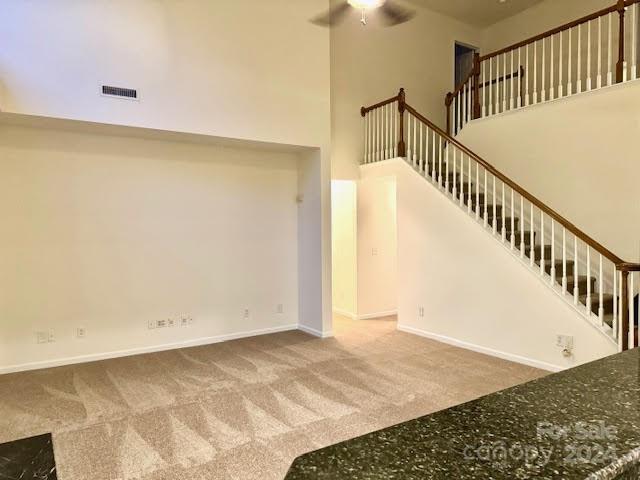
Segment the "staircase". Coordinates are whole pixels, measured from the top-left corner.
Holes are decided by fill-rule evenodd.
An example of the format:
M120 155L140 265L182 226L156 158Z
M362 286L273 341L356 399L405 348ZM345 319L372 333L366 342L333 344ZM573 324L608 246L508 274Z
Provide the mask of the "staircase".
M405 92L402 88L398 95L361 110L364 121L365 138L363 163L373 163L401 156L415 171L478 222L523 265L542 280L552 292L562 297L583 319L599 329L623 350L638 347L638 295L640 291L640 265L625 262L459 142L419 113L406 102Z
M446 95L445 102L447 113L447 133L456 136L469 121L499 114L508 111L542 103L640 78L639 37L640 0L618 0L613 5L497 51L484 55L476 54L473 69L454 90Z

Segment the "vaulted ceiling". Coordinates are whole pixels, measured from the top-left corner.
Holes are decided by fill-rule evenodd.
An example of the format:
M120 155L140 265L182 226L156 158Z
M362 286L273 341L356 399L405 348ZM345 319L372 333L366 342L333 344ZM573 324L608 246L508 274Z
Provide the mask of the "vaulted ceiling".
M406 2L415 6L422 7L438 12L457 19L463 22L479 27L485 27L516 14L532 6L541 2L543 0L508 0L501 2L498 0L405 0Z

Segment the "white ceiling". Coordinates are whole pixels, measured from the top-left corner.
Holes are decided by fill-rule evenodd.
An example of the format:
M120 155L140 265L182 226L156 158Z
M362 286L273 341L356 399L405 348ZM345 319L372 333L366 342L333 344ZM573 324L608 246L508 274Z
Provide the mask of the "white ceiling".
M423 7L446 15L457 19L468 24L480 27L486 27L506 18L514 15L532 6L541 2L543 0L508 0L502 4L497 0L405 0L406 2L415 6Z

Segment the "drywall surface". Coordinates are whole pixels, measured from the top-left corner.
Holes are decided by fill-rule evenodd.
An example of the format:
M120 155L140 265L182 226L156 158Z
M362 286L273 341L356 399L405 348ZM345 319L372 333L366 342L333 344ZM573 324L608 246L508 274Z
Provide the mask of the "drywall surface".
M333 180L332 185L332 266L333 312L352 318L357 318L357 253L358 249L357 242L357 186L355 181L341 180Z
M473 122L464 128L458 139L463 143L621 258L631 262L640 261L640 203L638 199L638 180L640 176L637 139L640 134L640 82L635 81L594 91Z
M395 314L397 310L397 253L396 182L394 177L378 177L372 178L362 177L358 183L358 318L376 318Z
M210 342L245 335L297 328L299 316L299 274L319 279L321 266L299 271L299 208L298 203L300 159L293 154L11 126L0 126L0 338L0 372ZM321 320L322 284L304 292L319 301L308 306L310 314ZM52 333L54 343L36 344L36 332ZM148 329L148 323L173 319L175 327ZM320 243L318 215L308 222L316 226L314 237ZM318 248L304 258L319 263ZM182 317L192 318L194 323L180 327ZM85 329L85 338L77 339L77 328Z
M616 353L616 346L524 266L473 218L417 173L400 158L362 167L367 177L382 177L395 176L397 181L398 255L398 295L399 329L550 370L558 370ZM566 359L556 345L556 334L574 336L575 349L572 357Z

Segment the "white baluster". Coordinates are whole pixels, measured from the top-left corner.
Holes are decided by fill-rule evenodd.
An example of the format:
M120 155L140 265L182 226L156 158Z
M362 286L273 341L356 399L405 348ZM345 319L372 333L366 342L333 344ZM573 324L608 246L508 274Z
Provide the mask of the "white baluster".
M479 174L480 168L480 164L477 162L475 162L476 166L476 184L475 182L476 187L475 198L476 198L475 207L476 221L478 221L480 217L480 205L479 201L480 195L480 178Z
M549 99L552 100L555 98L555 78L554 49L554 34L550 38L550 46L551 50L550 55L550 92Z
M391 104L387 104L386 109L386 134L385 136L387 145L385 150L388 158L392 158L391 143Z
M515 238L516 234L515 227L515 212L514 197L515 193L512 187L510 190L511 213L511 225L510 244L512 252L515 248Z
M520 255L521 259L524 259L525 251L525 238L524 229L525 225L524 208L524 197L520 194L520 223L521 221L520 230Z
M597 88L602 88L602 17L598 17L598 48L597 71Z
M457 193L457 158L457 157L456 153L457 149L453 149L453 180L452 195L455 200Z
M541 101L545 103L546 99L546 38L542 38L542 66L541 89Z
M562 253L563 257L562 260L563 264L562 287L563 294L567 293L567 263L566 239L566 227L563 226L562 247Z
M461 150L460 155L460 181L459 204L461 207L463 206L465 190L464 181L464 154Z
M581 43L582 45L581 23L578 27L578 48L577 52L578 56L577 71L577 76L576 83L577 81L576 89L576 93L582 93L582 50Z
M530 205L530 233L529 237L530 243L530 266L533 268L535 264L535 252L534 248L535 246L534 221L534 206L532 202Z
M492 201L493 199L493 217L492 222L493 234L495 235L497 232L497 211L496 190L496 179L495 175L492 174L493 180Z
M435 180L436 160L436 133L434 129L432 132L432 151L431 160L430 165L431 163L431 169L430 173L432 180Z
M618 298L618 275L617 268L614 264L613 273L613 322L612 326L614 335L616 339L620 338L618 330Z
M540 274L544 276L545 270L545 243L546 245L545 238L545 230L544 213L541 209L540 217L541 225L541 231L540 235L541 239L541 249L540 270Z
M467 84L467 124L472 118L473 109L472 100L472 80L470 80Z
M490 71L489 78L489 86L488 84L489 92L489 115L493 115L494 113L493 96L493 58L489 58L489 67Z
M446 157L445 161L446 165L445 178L445 191L449 193L449 171L450 173L449 166L449 158L450 144L447 144L446 151Z
M631 272L629 276L629 337L628 344L630 349L635 348L634 322L635 316L635 273Z
M598 315L600 320L601 326L604 326L604 285L603 262L603 258L602 254L599 254L599 306Z
M533 103L534 105L538 103L537 72L537 45L538 41L534 42L534 72L533 93Z
M442 146L443 141L442 137L439 136L439 140L438 141L439 145L438 160L438 168L437 172L438 184L440 187L442 184L442 158L444 153L443 148L443 144Z
M467 210L468 214L471 214L471 194L472 196L471 187L471 172L472 174L471 161L472 163L471 157L468 156L468 174L467 179L468 177L467 199Z
M419 158L418 165L420 169L424 169L425 167L423 141L423 125L421 121L419 124L419 136L420 134L419 143Z
M417 140L417 118L413 117L413 125L414 129L413 134L413 162L415 168L418 164L418 159Z
M634 3L631 7L632 14L631 31L632 38L631 45L631 73L630 78L634 81L637 77L636 65L637 63L637 56L636 52L637 46L637 30L638 26L637 17L637 11L638 5Z
M484 196L485 194L484 201L484 209L483 207L484 213L483 222L485 229L487 228L488 224L488 200L489 196L488 191L488 182L487 175L488 173L486 168L484 168Z
M551 221L551 247L550 270L550 285L553 286L556 280L556 268L555 263L556 259L555 248L555 222L553 218L554 217L550 217Z
M515 86L514 82L516 77L515 78L514 71L514 52L515 51L511 50L511 84L509 100L509 108L511 111L514 107L514 98Z
M591 27L592 21L587 22L587 43L588 41L587 50L587 73L586 90L591 92L592 88L592 79L591 81L592 73L592 56L591 33Z
M573 92L572 71L573 73L572 54L573 47L572 38L572 33L573 29L571 28L568 32L568 62L567 73L568 77L567 90L567 95L571 96Z
M517 98L517 108L523 107L522 102L522 78L521 74L522 70L522 51L520 46L518 49L518 83L517 81L518 88L517 93L518 91Z
M365 141L364 150L364 164L368 163L368 118L366 114L365 113L364 120L364 137Z
M503 180L502 185L502 200L501 198L502 208L501 233L501 238L503 243L505 243L506 237L506 226L507 228L506 221L506 204L505 187L505 183Z
M381 136L381 112L379 108L375 109L376 115L376 160L378 161L382 160Z
M409 163L413 163L412 139L412 115L409 113L407 116L407 160Z
M526 91L525 104L527 107L530 103L529 76L530 78L529 61L529 45L528 43L525 47L526 65L526 85L525 87Z
M607 60L607 85L612 85L613 81L612 71L612 54L613 46L612 31L613 29L612 24L613 14L608 14L608 44L607 49L608 47Z
M573 278L574 286L573 284L574 305L578 306L579 296L579 292L578 277L579 269L578 242L578 238L574 234L574 273Z
M486 92L487 88L486 83L486 69L483 61L481 65L482 73L482 115L483 119L485 117L487 113L486 102L487 97Z
M466 123L467 107L467 99L466 84L463 84L461 92L462 100L462 106L461 125L461 129L463 128Z
M563 67L564 67L563 60L563 40L564 32L560 32L559 37L559 70L558 93L558 97L561 98L563 97Z
M508 87L507 78L507 57L506 53L504 54L503 55L503 76L504 74L503 81L503 103L502 110L503 112L507 110L507 85Z
M591 256L590 252L591 248L587 243L586 248L587 275L587 293L586 310L588 316L592 313L592 299L591 276Z

